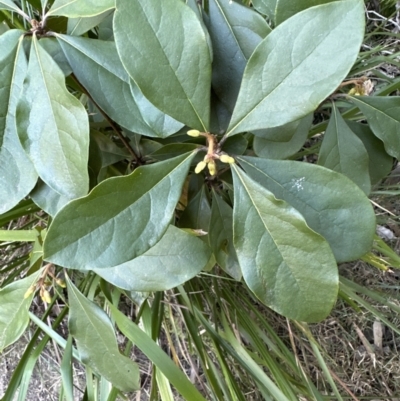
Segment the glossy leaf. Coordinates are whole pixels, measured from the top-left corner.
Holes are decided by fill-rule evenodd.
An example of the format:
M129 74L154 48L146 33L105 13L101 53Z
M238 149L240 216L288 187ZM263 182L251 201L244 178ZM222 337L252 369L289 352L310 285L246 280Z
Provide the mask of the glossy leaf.
M400 160L400 97L378 97L358 96L356 97L351 97L351 101L360 109L367 119L370 127L376 136L383 141L386 150L388 154Z
M272 128L260 131L252 131L256 136L253 141L253 151L260 157L272 159L284 159L294 154L303 146L307 139L308 133L312 123L313 117L312 113L307 116L299 120L284 125L280 127Z
M216 261L220 267L230 275L237 280L240 280L242 276L235 249L233 245L233 227L232 223L233 217L233 210L219 195L214 192L213 191L210 225L208 229L209 235L209 243L215 257Z
M119 351L114 328L108 316L101 308L81 294L79 291L67 277L68 297L70 310L69 313L68 325L70 333L75 339L82 362L88 365L97 373L105 378L121 391L134 391L140 388L139 380L140 376L138 365L127 357L121 354Z
M54 217L62 207L66 204L73 199L73 198L60 194L44 183L43 181L39 180L32 192L30 194L31 199L42 209L51 216Z
M151 129L142 118L141 112L131 92L130 79L123 67L120 61L114 42L90 39L65 35L58 35L57 38L69 62L74 73L80 82L91 95L93 99L106 114L120 125L132 131L148 136L161 136Z
M275 15L275 27L287 19L300 12L308 8L332 2L338 0L298 0L294 1L290 0L276 0Z
M29 322L29 318L28 311L34 295L33 293L25 299L24 296L27 291L37 278L39 273L35 273L23 279L14 282L6 286L0 290L0 355L6 347L18 340L25 330Z
M350 128L358 137L363 143L368 153L369 159L369 172L372 184L376 184L378 183L389 174L392 169L393 163L393 159L385 150L383 142L373 134L368 125L348 120L346 120L346 123Z
M0 98L1 96L0 106L0 214L4 213L12 208L29 193L34 186L37 180L37 174L33 165L28 158L21 145L17 134L15 116L18 99L20 95L27 68L27 61L22 46L21 40L23 32L16 30L11 30L0 36Z
M302 214L311 228L323 236L329 243L338 262L343 262L358 259L371 249L376 224L374 211L368 199L359 187L346 177L341 174L317 165L294 161L269 160L243 156L238 158L241 165L252 178L274 194L276 198L285 200Z
M335 260L331 250L324 238L308 227L302 215L285 201L277 200L273 194L245 174L235 165L233 169L234 189L234 244L244 279L249 287L260 300L277 312L289 318L303 321L316 322L326 317L335 303L338 290L338 272Z
M335 106L333 106L331 115L328 126L325 132L321 148L319 154L318 164L335 171L342 173L354 182L368 195L371 189L371 183L369 173L369 161L368 154L362 142L351 130L347 125Z
M203 131L208 131L210 106L211 61L206 36L197 16L187 5L178 0L133 0L129 2L122 0L117 0L114 21L114 33L116 45L122 61L126 69L144 95L148 99L158 108L184 124Z
M52 6L47 15L53 15L71 17L71 18L88 17L98 15L108 10L115 8L115 0L55 0Z
M142 292L151 291L164 291L175 287L189 280L201 272L202 269L206 266L211 254L210 248L202 241L198 238L183 231L173 226L170 226L159 242L142 255L130 261L114 267L101 269L93 269L96 273L110 283L120 288L131 291L138 291Z
M85 195L88 190L88 175L87 170L89 139L89 131L88 116L81 102L69 93L65 85L64 75L55 62L40 45L37 38L33 35L27 77L24 83L23 93L17 108L17 128L22 145L32 161L41 179L55 191L66 196L77 197Z
M64 267L79 269L87 269L111 267L121 264L141 255L157 243L165 232L173 216L189 167L195 154L191 153L165 161L141 167L128 176L111 178L102 182L86 197L72 201L57 214L48 231L44 246L44 259Z
M213 67L212 82L214 90L217 95L228 108L231 112L233 110L239 91L240 84L247 61L250 57L256 47L261 41L271 30L264 19L257 13L253 10L236 2L223 0L210 0L208 3L208 16L207 23L213 46Z
M360 0L350 0L331 3L311 8L290 18L275 29L262 41L248 61L244 74L238 98L228 130L228 136L241 132L276 127L297 120L311 112L330 94L334 91L346 76L357 57L364 33L364 3Z

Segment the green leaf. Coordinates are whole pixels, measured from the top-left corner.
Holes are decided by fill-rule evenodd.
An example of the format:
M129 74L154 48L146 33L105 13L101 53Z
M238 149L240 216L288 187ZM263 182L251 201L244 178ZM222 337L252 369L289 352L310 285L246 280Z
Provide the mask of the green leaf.
M154 105L145 98L140 90L135 83L131 80L131 88L132 94L137 103L143 119L146 123L157 135L152 135L158 137L163 138L167 137L179 131L185 125L157 109Z
M67 33L68 35L79 36L83 34L92 29L98 25L108 16L112 14L113 10L108 10L100 14L90 17L68 18Z
M16 281L6 286L0 290L0 355L6 347L18 340L25 330L29 322L29 317L28 312L34 295L33 293L25 299L24 296L27 291L35 281L37 279L39 272L38 272L20 280Z
M255 9L261 13L268 16L271 20L272 19L274 18L277 0L252 0L252 3Z
M208 198L207 189L203 184L200 190L189 202L187 206L179 220L179 226L183 228L190 228L202 230L205 232L208 232L209 224L210 220L211 210Z
M329 243L338 262L352 261L359 258L371 250L376 225L374 212L369 200L358 186L341 174L317 165L302 162L271 160L243 156L238 159L244 169L253 179L273 193L276 198L285 200L302 214L311 228L323 236Z
M265 20L253 10L236 2L231 2L224 0L210 0L208 3L208 15L207 24L213 46L212 83L216 94L228 108L231 112L234 108L244 70L247 62L256 47L267 35L271 30Z
M253 141L253 151L260 157L271 159L284 159L294 154L303 146L307 139L308 133L312 123L313 117L313 113L311 113L299 120L281 126L260 131L252 131L256 136Z
M158 243L142 255L132 260L115 267L100 269L93 269L96 273L110 283L120 288L131 291L138 291L142 292L151 291L164 291L175 287L189 280L198 274L206 265L211 255L209 247L201 240L173 226L169 226L169 228Z
M369 159L369 171L371 182L373 185L378 183L389 174L392 169L393 163L393 158L386 153L383 142L374 135L368 125L348 120L346 120L346 124L349 126L353 133L355 133L363 143L368 153Z
M358 97L351 97L351 101L358 107L367 119L370 127L376 136L383 141L386 150L388 154L400 160L400 96L380 97L356 96Z
M3 9L19 13L19 14L22 12L21 9L16 6L13 1L9 0L0 0L0 9Z
M132 391L140 389L140 372L137 364L124 355L120 354L113 325L105 312L98 306L80 293L66 275L68 291L68 297L70 309L69 314L68 325L70 333L76 341L78 350L83 363L90 366L94 371L104 377L109 381L117 388L122 391Z
M32 242L36 241L36 240L38 236L38 232L35 230L9 230L3 229L5 230L0 230L0 241L11 241Z
M70 201L73 199L73 198L60 194L44 183L43 181L39 180L32 192L30 194L31 199L42 209L51 216L54 217L58 212L62 208Z
M160 370L183 397L183 399L193 401L205 401L205 399L191 382L185 374L162 349L159 345L152 340L140 327L130 320L113 305L109 302L109 306L111 310L112 316L118 326L119 330L143 352L156 367Z
M0 214L4 213L12 208L29 193L34 186L37 180L37 174L33 165L28 158L21 145L17 134L15 116L17 103L26 73L27 67L27 63L22 44L22 39L23 31L11 30L0 36L0 88L1 86L0 116Z
M233 210L220 196L213 191L210 224L208 229L209 235L209 243L215 257L216 261L221 268L234 278L239 281L242 276L235 249L233 245L233 229L232 225L233 217Z
M130 79L120 61L114 42L97 40L86 38L67 36L69 35L57 35L57 38L69 62L74 73L79 81L86 89L101 109L111 118L119 124L129 130L148 136L155 137L160 135L152 130L143 119L141 112L131 92Z
M88 175L87 171L89 138L89 127L87 114L82 104L67 90L63 73L54 61L41 46L36 37L33 35L28 68L28 73L24 84L23 93L17 108L17 128L22 145L32 161L41 179L55 191L65 196L77 197L85 195L88 190Z
M172 144L168 144L160 148L149 154L149 156L153 159L161 161L170 159L188 152L193 151L201 147L201 145L190 143L174 143Z
M312 322L320 321L328 315L336 300L338 289L338 272L335 260L331 250L325 239L307 226L306 222L300 213L284 201L275 199L274 195L249 177L234 165L233 169L234 189L234 244L243 276L248 286L260 300L277 312L291 319Z
M111 267L121 264L141 255L157 243L165 232L173 216L191 162L195 154L191 153L165 161L141 167L128 176L107 179L94 188L88 196L69 202L57 215L50 226L44 245L44 259L64 267L78 269L87 269Z
M368 195L371 189L371 183L369 173L369 161L368 154L362 142L351 130L347 125L334 104L328 126L325 132L321 148L319 153L318 164L335 171L342 173L354 182Z
M67 401L74 401L73 390L73 382L72 359L72 336L69 334L68 338L61 364L60 369L61 376L62 380L65 397Z
M194 12L180 0L133 0L129 2L122 0L117 0L114 21L114 33L116 45L123 64L144 95L148 99L159 109L192 128L208 132L210 105L211 62L206 36L199 20Z
M297 1L289 0L277 0L275 10L275 27L287 19L300 12L308 8L332 2L338 0L295 0Z
M47 14L48 16L53 15L64 16L73 18L84 17L89 17L97 15L102 13L108 10L115 8L115 0L55 0L51 8Z
M72 71L71 67L61 47L56 38L52 37L53 38L41 38L40 43L41 47L48 53L61 69L66 77L70 75Z
M280 126L300 118L315 110L320 103L337 88L346 76L357 57L364 33L364 3L360 0L336 1L335 2L311 8L297 14L277 27L262 41L248 61L244 74L238 98L228 130L228 136L241 132Z

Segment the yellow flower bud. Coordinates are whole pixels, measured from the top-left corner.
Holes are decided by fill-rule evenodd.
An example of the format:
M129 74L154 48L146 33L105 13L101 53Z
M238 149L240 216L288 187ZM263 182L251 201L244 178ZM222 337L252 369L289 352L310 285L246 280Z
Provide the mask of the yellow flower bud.
M34 286L30 286L24 295L24 299L26 299L30 297L35 291L36 287Z
M188 132L187 130L187 135L191 136L192 137L199 137L200 135L200 131L196 130L189 130Z
M235 163L235 162L234 158L230 157L232 156L226 155L225 154L220 156L220 161L224 163L228 163L231 164Z
M56 279L56 284L61 287L64 288L66 288L66 284L64 280L59 278Z
M41 297L43 301L47 303L51 303L51 297L50 293L46 290L43 290L41 293Z
M195 169L195 173L198 174L206 167L207 163L204 161L202 161L198 163Z
M208 164L208 169L210 173L210 175L215 176L217 171L215 162L214 160L210 160Z

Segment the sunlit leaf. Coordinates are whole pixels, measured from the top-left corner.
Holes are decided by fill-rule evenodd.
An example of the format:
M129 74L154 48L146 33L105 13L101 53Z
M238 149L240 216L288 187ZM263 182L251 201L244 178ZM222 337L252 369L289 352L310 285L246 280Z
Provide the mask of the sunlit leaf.
M115 267L100 269L94 269L95 272L109 282L118 287L126 290L143 292L148 291L162 291L170 289L184 283L199 273L206 266L211 254L210 248L201 240L173 226L169 226L169 228L158 243L142 255L132 260Z
M35 281L37 279L39 272L20 280L16 281L6 286L0 290L0 353L2 353L4 348L12 344L19 339L25 330L29 322L29 318L28 311L34 295L33 293L26 298L24 297L27 291Z
M245 170L253 179L273 193L276 198L285 200L302 214L311 228L323 236L329 243L338 262L354 260L359 258L371 249L376 225L374 212L369 200L358 186L341 174L317 165L295 161L268 160L244 156L237 158Z
M70 17L74 18L85 17L89 17L98 15L108 10L115 8L115 0L55 0L52 6L47 15L53 15Z
M234 189L234 244L244 279L249 287L260 300L277 312L292 319L314 322L325 318L335 303L338 289L338 272L335 259L329 246L324 238L309 228L301 214L286 202L275 198L273 194L245 174L235 165L233 169Z
M20 95L27 68L27 61L22 46L21 40L23 32L16 30L11 30L0 36L0 93L1 97L0 108L0 213L4 213L13 207L28 194L35 184L37 179L37 174L33 165L28 158L21 145L17 134L15 116L18 99Z
M181 122L191 127L204 131L208 131L210 107L211 60L205 33L197 16L187 5L178 0L133 0L129 2L122 0L117 0L114 21L114 33L116 45L123 64L130 75L143 93L156 107Z
M176 205L180 197L183 185L194 154L190 153L165 161L141 167L128 176L111 178L102 182L90 192L88 196L72 201L57 214L48 231L44 246L44 259L62 266L77 269L87 269L111 267L121 264L141 255L157 243L165 232L173 216Z
M277 27L262 41L248 61L244 74L238 98L228 130L228 136L241 132L276 127L299 119L314 110L330 94L334 91L346 76L357 57L364 34L364 2L360 0L336 1L335 2L311 8L297 14Z
M90 17L69 18L68 20L67 35L79 36L85 33L98 25L108 16L112 13L112 10L108 10L100 14Z
M27 77L24 83L23 93L20 99L17 109L17 128L22 145L32 161L41 179L55 191L66 196L77 197L85 195L88 190L88 175L87 170L89 139L89 131L88 116L81 102L69 93L65 85L64 75L55 62L40 45L37 38L33 35Z
M68 325L70 333L75 339L82 362L88 365L96 372L104 377L121 391L131 391L138 390L140 386L139 382L140 374L138 365L127 357L121 354L119 351L114 328L108 316L101 308L81 294L71 281L67 278L69 308L70 306Z
M358 96L356 97L351 97L351 101L360 109L367 119L370 127L376 136L383 141L386 150L388 154L400 160L400 97L390 96L392 97L380 97Z
M354 182L368 195L371 189L371 183L369 173L369 161L368 154L362 142L351 130L346 124L343 118L334 105L328 126L325 132L324 137L319 154L318 164L343 174L349 178Z

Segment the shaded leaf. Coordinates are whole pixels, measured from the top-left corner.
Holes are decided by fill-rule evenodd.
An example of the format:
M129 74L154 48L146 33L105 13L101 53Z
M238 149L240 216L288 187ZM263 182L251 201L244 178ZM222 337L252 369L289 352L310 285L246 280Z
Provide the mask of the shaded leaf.
M227 153L231 155L239 155L244 154L247 149L248 145L248 141L246 139L243 135L237 135L232 137L228 137L224 143L223 142L222 150Z
M341 174L317 165L294 161L269 160L243 156L238 158L243 168L253 179L273 193L276 198L285 200L302 214L311 228L323 236L329 243L338 262L343 262L357 259L371 250L376 223L374 211L368 199L359 187L346 177Z
M369 159L369 172L372 184L376 184L388 175L392 169L393 163L393 159L385 150L383 142L373 134L368 125L355 122L354 121L346 120L346 124L349 126L353 133L355 133L363 143L368 153Z
M73 198L60 194L44 183L43 181L39 180L35 187L30 194L31 199L42 209L51 216L54 217L62 207L66 204L73 199Z
M83 17L89 17L97 15L102 13L108 10L115 8L115 0L55 0L47 15L54 15L70 17L74 18Z
M308 8L332 2L338 0L298 0L294 1L290 0L276 0L275 13L275 27L287 19L300 12Z
M252 4L256 10L263 14L268 16L270 19L274 19L275 11L277 0L252 0Z
M20 14L21 14L22 11L21 10L13 1L9 0L0 0L0 9L3 9L16 12Z
M360 0L350 0L331 3L308 9L294 16L276 28L262 41L248 61L244 74L238 98L228 130L228 136L241 132L280 126L303 117L312 111L330 94L334 91L346 76L357 57L364 33L364 3Z
M161 136L151 129L143 119L139 108L131 92L130 79L120 61L114 42L90 39L65 35L57 35L57 38L69 62L74 73L79 81L91 95L93 99L106 114L120 125L132 131L148 136Z
M119 351L114 328L108 316L101 308L81 294L66 275L68 289L69 313L68 325L70 333L76 341L78 350L81 357L82 362L88 365L97 373L104 377L117 388L122 391L134 391L140 388L139 380L140 376L138 365L127 357L121 354Z
M386 150L388 154L400 160L400 97L391 96L389 97L378 97L358 96L356 97L350 97L351 101L360 109L367 119L370 127L376 136L383 141Z
M21 280L16 281L6 286L0 290L0 355L6 347L18 340L25 330L29 322L29 317L28 312L34 295L33 293L25 299L24 296L27 291L37 278L39 273L35 273Z
M126 69L144 95L148 99L159 109L189 126L204 131L208 131L210 106L211 61L206 36L197 16L187 5L182 2L174 0L136 0L128 2L124 0L117 0L114 21L114 33L116 45L122 61Z
M338 272L335 260L331 250L325 239L307 226L306 222L300 213L284 201L275 199L274 195L249 177L237 167L233 165L234 193L234 244L243 276L248 286L260 300L277 312L289 318L303 321L316 322L326 317L335 303L338 290Z
M215 257L216 261L220 267L230 275L237 280L240 280L242 276L235 249L233 245L233 210L220 196L213 191L210 224L208 229L209 235L209 243Z
M115 267L100 269L93 269L96 273L110 283L120 288L131 291L164 291L182 284L197 275L206 266L211 254L210 248L201 240L173 226L169 226L166 232L158 243L142 255L134 259Z
M57 40L58 39L52 38L41 38L40 43L41 47L48 53L61 69L65 76L71 75L72 71L71 67L60 45Z
M369 161L368 154L362 142L351 130L346 124L343 118L334 104L328 126L325 132L321 148L319 153L318 164L335 171L342 173L354 182L368 195L371 189L371 183L369 173Z
M307 139L309 130L311 126L313 118L313 113L311 113L299 120L281 126L260 131L252 131L256 136L253 141L253 148L255 153L260 157L272 159L284 159L294 154L303 146Z
M18 99L20 95L27 68L27 61L22 46L22 31L15 30L11 30L0 36L0 93L1 97L0 110L0 213L4 213L12 208L29 193L34 186L37 180L37 174L32 164L21 146L17 133L15 116Z
M114 11L112 10L108 10L100 14L90 17L68 18L67 35L79 36L85 33L98 25L108 16Z
M54 61L40 45L37 38L33 35L28 68L28 73L24 83L23 93L17 108L17 128L22 145L32 161L36 170L43 181L58 193L75 198L86 194L88 190L88 175L87 171L89 140L89 127L87 114L82 104L67 90L63 73Z
M232 111L235 105L245 67L248 60L256 47L261 41L271 30L265 20L257 13L253 10L245 6L233 1L221 0L210 0L208 3L208 15L207 24L213 46L212 82L215 92L224 104Z
M170 159L188 152L198 149L201 145L197 145L192 143L174 143L172 144L168 144L164 146L149 154L149 156L153 159L161 161Z
M59 212L51 224L44 243L44 258L60 266L78 269L90 269L116 266L141 255L157 243L165 232L173 216L176 205L180 197L184 181L194 154L190 153L159 163L140 167L128 176L107 179L94 188L88 196L72 201Z
M183 124L164 113L159 110L151 103L145 98L140 90L135 83L131 80L131 89L133 96L136 101L140 111L144 120L151 129L157 134L156 136L164 138L169 136L179 131L185 125Z
M209 226L211 211L211 209L206 191L208 192L207 188L203 184L200 190L189 202L183 213L179 220L179 226L183 228L188 228L199 229L207 233Z

